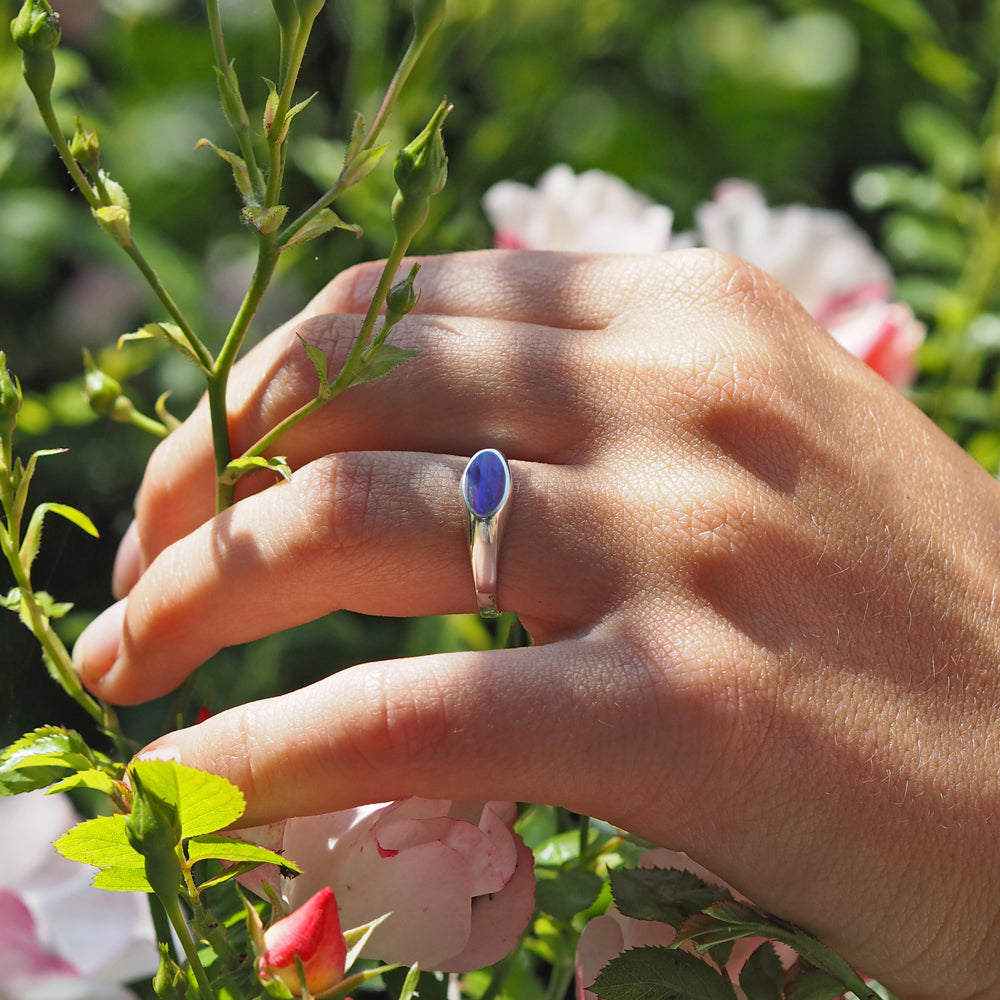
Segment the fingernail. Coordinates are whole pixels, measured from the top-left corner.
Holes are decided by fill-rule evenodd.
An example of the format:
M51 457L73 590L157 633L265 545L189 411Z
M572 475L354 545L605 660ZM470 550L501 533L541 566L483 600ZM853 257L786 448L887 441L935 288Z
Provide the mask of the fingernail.
M73 665L84 681L89 684L96 682L110 670L117 658L121 640L126 604L126 600L121 600L100 614L84 631L78 640L73 651Z
M120 543L114 563L112 579L112 590L116 599L120 599L126 596L138 580L141 573L141 555L136 521L132 520Z
M166 744L154 743L142 749L135 755L133 759L142 761L157 760L172 761L176 763L181 763L181 754L178 746L170 744Z

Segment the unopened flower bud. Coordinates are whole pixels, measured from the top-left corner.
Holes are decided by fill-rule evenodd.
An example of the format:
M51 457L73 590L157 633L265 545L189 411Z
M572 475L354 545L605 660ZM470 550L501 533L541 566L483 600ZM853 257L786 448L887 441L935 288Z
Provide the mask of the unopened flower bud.
M27 53L39 53L50 52L59 44L61 33L59 15L54 11L46 0L26 0L16 17L11 22L12 37L17 46Z
M452 108L448 101L443 101L423 131L397 154L394 169L394 177L398 190L392 206L392 214L397 236L411 238L427 216L430 198L441 190L447 180L447 161L441 129L444 120Z
M95 131L87 129L82 125L79 116L76 116L76 129L69 143L70 152L74 159L93 177L99 176L100 168L100 150L98 137Z
M21 389L18 380L10 374L6 364L5 352L0 351L0 442L3 442L5 449L9 449L10 441L16 424L17 416L21 408L23 400Z
M109 205L93 209L92 214L102 229L121 247L127 247L132 243L129 209L119 205Z
M176 852L182 833L180 818L177 806L158 795L145 785L138 768L132 768L128 774L134 793L131 811L125 820L125 835L135 851L144 857L146 877L154 891L161 896L176 894L181 884L182 872Z
M419 272L421 266L415 262L406 278L391 287L386 299L386 310L385 323L387 327L394 325L414 308L421 297L414 287L414 280Z
M295 957L301 962L309 994L317 998L330 992L343 981L347 950L340 923L335 896L331 888L325 887L292 913L275 923L263 933L263 949L257 959L257 972L264 984L279 980L296 998L304 994Z
M53 50L59 42L61 33L58 13L54 12L46 0L26 0L18 14L10 23L13 40L23 53L22 69L26 81L33 94L38 98L48 101L55 70Z
M97 414L108 414L112 412L122 394L122 388L119 382L99 368L88 350L84 349L84 393L91 408Z

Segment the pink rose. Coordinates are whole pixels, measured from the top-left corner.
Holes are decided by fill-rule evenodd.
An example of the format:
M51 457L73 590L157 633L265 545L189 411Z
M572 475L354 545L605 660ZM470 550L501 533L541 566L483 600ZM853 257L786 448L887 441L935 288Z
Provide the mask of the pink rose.
M324 887L290 914L268 927L263 935L264 948L257 960L257 970L262 982L266 984L278 980L296 997L304 993L299 977L296 956L300 961L310 995L318 997L330 992L344 980L347 949L339 920L337 902L332 889Z
M389 913L388 918L376 928L360 955L408 965L417 962L426 970L461 972L491 965L512 951L532 915L534 906L533 854L512 830L517 810L512 802L465 803L415 798L291 820L281 824L241 832L243 837L280 851L303 868L303 874L280 882L287 905L295 908L323 887L331 887L338 903L341 926L358 927Z
M665 250L669 247L673 213L636 192L618 178L595 169L576 176L568 166L560 164L549 169L534 187L511 181L502 181L490 188L483 197L484 208L494 228L496 246L513 249L646 253Z
M134 994L118 984L152 976L158 967L158 955L146 894L105 891L90 885L95 869L63 859L51 843L80 820L66 797L38 791L0 798L0 851L5 859L0 884L0 992L28 1000L134 1000Z
M905 304L890 301L892 290L892 272L865 235L849 218L840 213L797 205L769 208L759 187L743 180L730 180L718 185L712 202L700 206L696 212L697 244L736 255L759 267L781 282L832 335L839 343L899 389L911 385L915 375L914 359L926 332Z
M915 374L914 358L926 332L907 305L891 301L893 279L888 265L860 228L842 213L796 205L770 208L758 186L745 180L730 179L718 185L712 201L697 207L695 231L671 235L672 212L631 189L622 180L596 170L576 175L564 164L548 170L534 187L507 181L495 185L484 194L483 207L494 228L497 247L548 250L604 252L656 252L678 247L701 246L733 254L761 268L782 283L840 343L899 389L911 384Z

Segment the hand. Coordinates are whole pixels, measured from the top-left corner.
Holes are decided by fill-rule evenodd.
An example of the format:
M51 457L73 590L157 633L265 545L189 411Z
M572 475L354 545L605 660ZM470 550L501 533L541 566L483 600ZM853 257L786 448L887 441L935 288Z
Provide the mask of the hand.
M497 447L510 458L515 492L500 559L499 607L519 612L536 643L531 649L432 656L356 666L301 691L231 710L163 740L185 763L222 773L245 789L248 824L403 796L515 799L565 805L689 854L760 904L802 924L905 997L1000 996L1000 954L993 944L1000 906L1000 854L995 847L1000 801L1000 647L996 599L1000 568L1000 487L897 393L837 346L780 287L746 264L704 250L635 257L486 253L428 259L420 276L420 313L404 320L393 341L421 352L386 378L351 391L295 428L280 444L296 471L290 485L248 484L237 506L212 518L213 472L205 407L156 450L140 493L136 525L119 558L118 583L130 595L85 632L76 656L86 683L105 699L133 702L164 693L216 651L342 608L378 614L415 615L475 610L459 480L466 458L481 447ZM328 351L335 371L356 331L378 270L368 265L341 275L307 310L255 349L233 374L234 448L243 449L314 393L315 379L296 333Z

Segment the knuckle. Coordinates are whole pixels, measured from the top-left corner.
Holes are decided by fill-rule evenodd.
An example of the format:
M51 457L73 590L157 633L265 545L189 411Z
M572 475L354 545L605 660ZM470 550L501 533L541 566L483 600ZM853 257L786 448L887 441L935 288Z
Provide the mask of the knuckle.
M297 532L311 552L336 553L365 547L377 534L382 515L380 499L384 491L378 489L375 457L367 453L347 453L323 458L300 470L293 481L300 491L301 531Z

